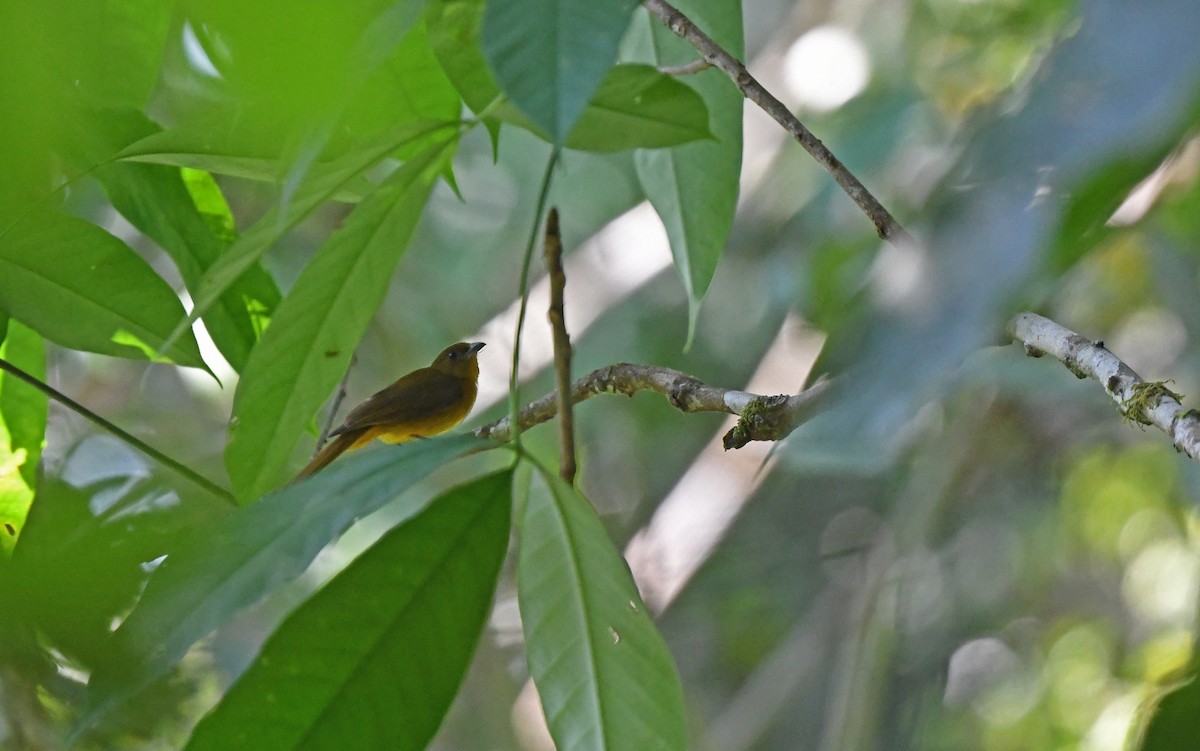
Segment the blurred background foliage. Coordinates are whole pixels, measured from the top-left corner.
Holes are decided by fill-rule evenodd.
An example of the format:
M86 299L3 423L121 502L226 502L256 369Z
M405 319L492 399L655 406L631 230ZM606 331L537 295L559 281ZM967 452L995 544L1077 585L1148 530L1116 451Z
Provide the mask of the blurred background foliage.
M774 454L756 445L740 456L712 450L727 425L718 415L680 415L655 396L595 399L577 410L583 486L649 592L659 592L660 626L680 667L695 749L1121 749L1138 731L1148 700L1186 674L1193 658L1200 563L1200 470L1159 434L1124 422L1097 384L1078 381L1056 362L1030 359L1002 333L1007 316L1027 305L1104 344L1149 380L1170 378L1185 397L1197 394L1200 359L1200 150L1195 139L1200 78L1185 37L1198 30L1188 0L1149 2L1146 17L1179 16L1178 27L1131 23L1118 2L1050 0L744 0L747 63L916 235L932 239L922 259L880 245L870 224L820 170L761 113L747 109L742 193L731 237L701 310L693 346L685 351L689 300L662 242L596 233L644 201L632 155L566 152L550 199L561 211L568 254L592 254L569 271L567 295L593 299L586 323L572 320L578 374L619 360L673 366L714 384L773 393L799 390L825 336L819 370L850 371L854 388ZM345 108L331 144L373 131L395 114L368 96L347 104L337 87L354 34L384 3L262 3L229 17L233 3L121 3L136 23L123 24L84 4L26 12L0 1L5 77L4 97L27 104L0 118L7 179L2 207L20 206L53 183L52 144L74 102L40 62L64 55L95 78L74 83L92 101L143 108L158 123L245 128L245 142L304 155L296 126ZM223 505L52 403L38 495L21 535L58 541L48 561L12 556L37 585L6 598L36 612L43 643L4 639L2 743L11 748L55 747L78 711L83 673L113 623L130 605L152 560L195 521L228 513ZM499 152L478 128L462 141L453 164L457 192L440 183L362 343L348 384L351 405L453 341L502 332L493 322L510 308L548 146L522 129L504 127ZM204 350L221 383L202 372L46 347L48 382L208 477L225 479L222 457L236 376ZM175 748L288 610L388 525L386 507L326 552L304 578L220 630L169 677L80 744L80 748ZM509 562L485 639L433 748L545 748L530 704ZM181 273L165 252L116 213L97 181L82 178L63 193L68 209L123 238L178 289ZM334 202L290 232L263 259L283 293L349 208ZM1072 173L1029 224L986 187L1037 164ZM238 226L246 226L277 198L278 188L262 181L217 177ZM1062 70L1113 70L1131 71L1100 109ZM39 401L4 378L0 398L10 433ZM10 322L3 356L35 363L41 342ZM92 36L114 31L149 67L97 54ZM1149 736L1155 749L1195 740L1183 722ZM531 449L553 462L555 429L543 426L529 434ZM486 379L505 380L508 362L490 348L480 356ZM363 84L368 92L412 74L383 67ZM552 387L544 366L521 386L530 399ZM471 426L502 415L502 403L482 399ZM19 504L33 481L25 464L26 489L0 487L0 503ZM671 556L698 527L711 545ZM1058 148L1079 133L1097 136L1071 153ZM416 493L454 482L438 475ZM1045 106L1062 128L1036 115Z

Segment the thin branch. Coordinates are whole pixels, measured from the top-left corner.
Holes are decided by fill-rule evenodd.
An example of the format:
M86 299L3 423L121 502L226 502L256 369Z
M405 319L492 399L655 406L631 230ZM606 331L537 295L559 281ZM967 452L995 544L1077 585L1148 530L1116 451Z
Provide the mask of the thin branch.
M1146 382L1126 364L1105 348L1103 342L1087 339L1043 317L1024 311L1013 318L1008 327L1010 334L1025 345L1026 353L1035 358L1050 353L1079 378L1091 378L1097 381L1116 402L1126 419L1142 425L1155 426L1171 437L1175 448L1193 459L1200 460L1200 413L1193 409L1184 411L1181 403L1182 397L1172 392L1162 383Z
M695 47L707 62L723 71L746 98L761 108L793 136L808 153L826 170L849 197L862 209L875 225L878 235L883 239L891 241L912 241L911 236L867 189L799 120L786 106L769 92L750 74L742 63L717 44L681 12L665 0L644 0L645 7L674 33Z
M161 452L65 395L44 382L0 357L0 368L89 420L111 434L163 465L171 469L225 501L237 505L232 494L183 464Z
M662 74L675 77L695 74L712 67L712 63L704 59L698 59L687 63L674 66L659 66L658 71Z
M738 448L753 440L773 441L782 439L808 419L832 382L822 381L798 394L765 396L709 385L685 373L668 368L628 363L617 363L596 370L576 380L571 388L571 403L577 403L602 393L631 395L643 389L663 394L673 406L683 412L719 412L736 415L742 418L724 437L725 449ZM552 392L525 406L519 413L519 429L523 430L550 420L557 414L557 394ZM504 441L510 438L510 419L506 417L475 430L475 434L481 437Z
M572 349L565 322L564 305L564 295L566 279L562 263L562 246L557 208L551 208L547 220L545 235L544 259L549 277L550 291L550 302L547 316L552 327L554 361L556 380L556 404L559 415L560 437L560 475L568 484L573 483L576 472L576 458L572 404L570 398Z
M331 402L327 416L314 448L312 458L316 457L324 446L333 427L336 415L347 394L347 386L350 374L357 361L357 354L353 354Z

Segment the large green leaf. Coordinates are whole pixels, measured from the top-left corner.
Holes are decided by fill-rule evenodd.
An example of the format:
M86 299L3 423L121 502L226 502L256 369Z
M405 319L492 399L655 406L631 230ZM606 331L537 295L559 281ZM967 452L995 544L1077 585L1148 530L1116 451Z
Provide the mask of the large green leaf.
M455 137L433 145L399 169L378 190L361 203L301 273L249 361L236 392L226 463L237 497L248 501L276 486L287 469L295 445L307 425L345 372L358 342L387 291L393 272L411 237L440 170L447 164Z
M341 50L334 66L342 71L329 102L302 117L283 117L282 110L263 106L264 101L284 91L277 87L265 96L242 96L235 81L223 81L211 100L187 102L195 110L178 119L170 135L148 140L140 146L144 153L128 152L128 158L190 167L251 179L281 183L288 198L316 162L328 162L408 122L452 120L459 115L462 102L433 57L421 18L422 1L387 3L369 23L357 7L349 13L336 12L341 29L320 29L305 23L305 32L315 31L323 37L314 50L319 57L346 43L340 37L358 35L354 46ZM235 41L248 47L245 56L223 47L227 34L215 30L211 53L224 65L256 77L248 61L278 45L280 35L268 24ZM311 69L316 63L307 49L298 48L286 51L306 56L304 62L281 72L288 87L300 85L296 96L303 98ZM357 201L371 186L363 179L354 179L334 196L339 200ZM221 24L234 24L233 37L241 37L245 30L237 23L242 8L219 12ZM400 151L401 157L414 153L424 145L419 141ZM283 45L291 47L301 35L292 35Z
M717 140L691 143L664 150L640 151L636 154L637 174L646 194L665 225L675 263L689 298L689 343L694 333L700 304L716 270L730 232L737 203L742 151L742 96L719 70L711 69L688 78L707 104L712 131ZM731 54L740 57L743 51L741 3L724 0L683 0L675 4ZM647 14L642 23L650 25L648 50L642 50L655 65L674 65L697 59L696 51Z
M236 118L223 118L217 122L185 123L147 136L125 148L119 155L121 160L187 168L262 182L280 183L288 171L278 142L262 143L258 134L244 127L244 122ZM347 182L329 196L333 201L357 202L373 187L364 175L347 177Z
M199 529L153 573L139 602L114 634L109 651L110 661L93 672L89 685L91 710L77 731L91 725L176 663L191 645L241 610L303 572L320 550L358 519L398 497L405 489L461 453L486 444L468 434L432 438L385 449L357 452L301 483L288 486L232 514L211 527ZM401 516L420 512L429 499L410 496Z
M649 615L628 568L587 499L556 476L546 476L549 492L531 492L521 519L518 564L518 594L531 674L537 687L550 730L560 751L647 749L686 749L687 739L682 689L673 659Z
M359 748L421 751L436 732L461 682L490 609L497 576L508 544L512 473L505 470L449 491L420 513L387 534L285 620L215 710L197 726L187 746L188 751L215 750L329 749L344 745L353 727L353 744Z
M137 110L89 109L82 112L84 122L76 130L78 137L70 150L81 170L98 165L94 173L116 210L170 255L189 290L195 291L206 269L212 266L235 237L232 218L218 187L206 173L193 173L186 183L178 168L130 162L107 162L126 145L158 133L160 129ZM252 265L204 316L205 327L224 357L236 371L241 370L279 296L273 281L259 264Z
M168 338L185 313L176 294L141 257L118 239L89 222L53 211L33 213L0 235L0 307L50 340L67 347L122 357L155 359L160 351L176 364L206 368L189 327L167 347Z
M0 550L10 550L24 525L36 489L38 465L44 442L48 408L47 396L9 373L0 372ZM0 345L0 357L41 381L45 379L45 354L43 341L40 336L17 321L7 321L7 333Z
M628 25L637 0L492 0L487 3L482 26L482 48L501 88L517 106L548 134L554 143L562 144L615 60L620 40Z
M643 148L660 148L712 137L708 127L708 112L703 100L687 85L649 66L639 65L617 65L610 70L566 138L566 146L571 149L599 152ZM483 0L437 0L430 3L427 23L431 42L441 64L469 107L478 112L488 111L490 117L529 130L545 140L554 140L519 110L503 99L480 48L480 34L485 4Z
M71 137L67 134L74 123L71 113L79 99L142 108L159 76L162 54L170 26L172 4L156 0L126 0L122 2L77 3L68 6L51 3L4 2L0 14L0 79L3 83L3 115L0 119L0 144L4 144L0 184L0 231L46 197L48 187L60 181L55 151Z
M399 148L439 130L457 128L457 123L405 123L404 124L348 152L332 162L314 165L308 172L305 181L291 195L286 203L273 206L233 244L205 274L194 294L194 306L190 316L171 333L177 335L209 309L279 238L368 169ZM175 153L170 146L171 131L164 131L132 145L122 152L121 158L144 158L147 153ZM190 133L186 142L195 145Z

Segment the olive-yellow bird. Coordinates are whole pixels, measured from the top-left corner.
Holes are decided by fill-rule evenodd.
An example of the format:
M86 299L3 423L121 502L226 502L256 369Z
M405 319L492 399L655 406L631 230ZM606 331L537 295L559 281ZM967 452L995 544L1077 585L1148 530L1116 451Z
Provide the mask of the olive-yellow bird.
M373 395L351 411L343 423L329 435L333 438L296 477L300 479L318 472L347 450L356 449L378 438L388 443L399 443L440 434L456 426L467 416L476 399L479 370L477 354L486 344L482 342L459 342L444 349L429 366L409 373Z

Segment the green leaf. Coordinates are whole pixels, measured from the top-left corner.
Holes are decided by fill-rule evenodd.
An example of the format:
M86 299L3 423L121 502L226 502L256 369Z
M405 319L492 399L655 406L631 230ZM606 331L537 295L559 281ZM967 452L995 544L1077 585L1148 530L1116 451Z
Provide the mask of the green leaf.
M508 545L512 471L503 471L452 490L431 503L429 508L385 535L282 623L253 663L210 715L200 722L186 747L189 751L249 749L256 751L335 748L344 745L350 727L356 747L416 751L424 749L438 728L459 687L490 610L496 579Z
M687 739L682 689L673 659L649 615L628 568L587 499L556 476L544 475L550 492L532 492L522 514L517 568L519 601L527 647L529 667L539 693L550 731L560 751L647 749L686 749Z
M211 176L194 171L186 183L177 168L129 162L104 162L126 145L159 132L159 128L136 110L88 110L73 151L80 170L99 164L94 173L115 208L133 225L157 243L171 257L189 290L196 291L205 270L212 266L237 236L227 204ZM263 327L263 322L279 301L279 293L269 275L256 263L232 286L204 316L205 327L226 360L237 371L241 370ZM197 202L197 197L204 202L203 210Z
M456 123L407 123L351 151L330 163L314 165L308 172L305 181L295 191L285 205L275 205L237 240L204 275L194 296L194 306L190 316L172 332L172 337L181 333L212 306L282 235L301 221L325 201L329 200L348 183L400 147L437 131L458 127ZM135 144L121 156L140 153L141 147Z
M624 64L613 67L571 131L566 144L569 148L597 152L616 151L637 148L662 148L714 137L708 127L708 113L704 100L694 89L648 65Z
M235 396L226 464L238 499L250 500L276 486L285 473L294 448L305 427L340 380L359 341L386 292L399 259L404 253L437 177L451 155L456 136L433 145L399 169L376 192L362 202L301 273L248 362Z
M708 127L708 111L703 101L688 85L645 65L617 65L610 70L567 137L566 146L575 150L604 152L638 148L659 148L712 137ZM530 131L549 142L553 139L519 110L500 98L502 94L480 50L480 37L485 0L436 0L430 3L427 21L430 41L439 61L469 107L476 112L489 112L488 123L500 120Z
M73 217L49 211L32 214L0 236L0 307L50 340L67 347L122 357L144 359L162 359L155 353L164 352L172 363L206 369L189 327L167 347L168 336L185 314L176 294L130 247L93 224Z
M425 22L415 23L394 51L363 85L363 93L350 104L338 134L340 141L359 142L404 122L419 122L448 121L460 117L463 101L435 58ZM439 134L432 134L428 139L415 141L399 150L396 157L404 159L424 149Z
M637 0L492 0L487 3L482 26L482 49L502 89L516 105L550 136L553 143L562 144L615 60L619 44Z
M715 141L694 142L669 149L637 152L635 161L638 177L647 196L665 225L676 268L684 283L689 302L689 345L694 335L700 303L711 282L729 236L737 203L742 151L742 97L719 70L710 69L689 77L689 82L706 102ZM691 0L675 4L733 56L743 56L741 3L724 0ZM696 60L697 52L648 15L650 43L649 59L656 65L675 65Z
M1192 746L1200 733L1200 683L1192 673L1186 681L1155 699L1150 708L1152 712L1141 729L1141 736L1137 742L1129 744L1128 748L1143 751L1174 751ZM1194 670L1196 666L1194 659L1190 669Z
M271 494L221 520L218 524L196 530L151 576L141 600L115 632L109 648L110 661L93 672L89 686L91 710L76 729L77 734L111 712L138 689L166 672L193 644L238 612L304 571L321 549L361 517L373 512L453 458L473 448L490 445L468 434L442 437L353 454L312 477ZM406 517L421 511L428 500L410 496L399 515Z
M32 386L5 372L0 372L0 549L10 550L24 526L37 483L38 466L44 442L48 408L47 397ZM34 377L45 382L45 354L43 338L15 320L7 322L7 333L0 348L0 357Z
M500 90L484 56L480 43L485 0L431 0L427 6L426 21L430 44L443 70L469 108L476 113L481 113L500 96ZM519 117L524 117L514 110Z

